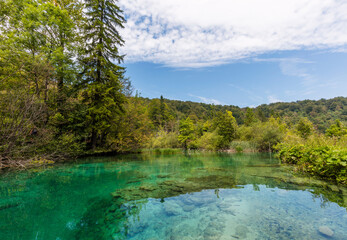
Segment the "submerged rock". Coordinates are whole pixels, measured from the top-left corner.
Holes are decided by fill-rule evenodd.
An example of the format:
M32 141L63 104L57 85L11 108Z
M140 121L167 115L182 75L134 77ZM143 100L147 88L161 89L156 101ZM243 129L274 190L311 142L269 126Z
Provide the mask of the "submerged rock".
M204 239L209 240L216 240L220 239L223 233L225 228L224 219L223 219L216 217L211 216L210 219L210 221L207 226L203 232Z
M170 176L168 175L161 174L157 175L157 178L168 178Z
M182 208L185 212L189 212L195 209L195 206L193 205L184 205Z
M16 207L20 205L20 203L10 203L8 204L0 205L0 210L2 210L10 208Z
M145 191L154 191L155 189L155 187L151 186L142 186L138 189Z
M247 227L242 225L238 225L235 229L235 234L238 238L243 239L247 237L247 234L249 231Z
M155 183L145 183L138 186L130 186L126 188L116 190L113 194L114 199L121 199L125 201L125 202L135 200L150 198L164 199L164 198L176 196L187 193L198 192L205 189L234 188L236 185L234 178L230 176L209 175L207 176L193 177L184 179L176 180L169 179ZM210 203L216 200L213 198L194 199L194 196L190 201L190 203L198 206L203 204Z
M165 202L164 207L164 209L167 215L170 216L174 216L182 214L181 209L179 205L171 202Z
M332 237L334 234L334 232L327 226L320 226L319 229L319 233L323 235L324 236L328 237Z

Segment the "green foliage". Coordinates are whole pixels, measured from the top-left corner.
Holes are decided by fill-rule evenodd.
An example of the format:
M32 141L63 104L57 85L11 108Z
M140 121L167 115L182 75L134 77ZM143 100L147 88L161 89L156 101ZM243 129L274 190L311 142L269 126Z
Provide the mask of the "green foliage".
M181 142L184 148L187 149L191 146L193 146L195 149L195 145L190 145L193 140L194 142L195 138L194 132L195 130L194 125L192 121L188 116L185 120L181 120L179 124L179 133L178 138L179 142Z
M231 143L230 148L236 151L237 152L256 152L258 151L256 143L249 141L245 141L235 140Z
M242 141L248 141L257 146L258 151L273 151L275 146L282 141L285 135L287 128L285 124L280 122L280 120L272 117L268 121L264 123L260 122L255 123L250 126L241 126L238 130L237 134Z
M236 120L233 116L231 111L226 111L225 113L221 113L217 116L215 124L216 124L217 128L218 135L222 137L219 139L218 148L221 149L227 149L232 141L236 136L237 126Z
M88 124L90 131L92 134L91 141L92 139L92 147L94 148L98 145L102 144L106 137L112 125L112 120L124 112L123 104L127 101L124 95L121 91L122 87L118 78L111 70L109 73L109 78L107 82L103 83L96 82L88 85L86 89L82 94L83 98L83 102L87 107L87 111L86 120Z
M80 141L79 137L71 133L64 133L55 138L52 138L51 142L46 147L41 150L43 155L46 153L52 153L56 152L59 153L60 157L70 157L81 156L84 152L85 148L85 144L84 143Z
M301 118L296 127L296 129L299 135L300 136L305 139L306 139L312 134L314 130L313 131L313 126L311 122L306 118Z
M205 132L197 141L197 146L199 149L203 149L212 151L220 149L219 148L219 144L222 140L222 136L218 135L217 131L212 131L214 132Z
M253 112L254 122L258 121L265 122L272 116L276 118L281 118L290 128L297 124L301 118L306 117L312 122L318 132L323 133L330 125L335 123L335 119L340 119L345 126L347 122L347 97L337 97L332 99L322 99L317 101L313 100L307 100L287 103L283 102L279 103L274 103L267 105L261 105L253 109L248 110ZM218 105L208 104L186 101L187 102L165 99L165 102L173 113L180 119L195 115L199 121L211 121L220 112L231 111L239 126L244 123L247 112L247 108L240 108L236 106L228 105ZM152 100L146 98L147 104L150 104Z
M178 142L178 137L177 133L173 132L167 132L164 130L160 130L160 131L153 135L145 145L146 147L151 149L168 148L179 148L181 145L179 141Z
M293 164L297 166L299 170L307 172L313 175L317 175L323 178L331 179L341 183L347 184L347 158L346 139L342 139L338 142L333 142L323 136L315 136L315 137L298 144L297 142L289 141L284 142L278 145L278 156L282 162Z
M171 113L171 111L167 104L165 102L163 97L162 95L160 99L154 99L150 102L149 107L149 116L155 126L165 128L167 131L172 130L172 122L174 118Z
M335 137L340 138L347 135L347 127L344 127L340 120L337 119L335 122L335 124L332 124L326 131L326 135L330 137Z
M259 134L255 139L256 142L259 150L264 151L273 151L275 146L280 142L283 140L284 136L285 127L280 124L279 121L273 118L270 118L270 121L265 123L261 129L260 127L260 131Z
M86 89L83 95L85 103L88 107L87 121L88 119L91 133L91 147L94 149L104 143L113 118L117 115L123 112L123 106L126 100L122 90L123 89L122 82L124 78L124 69L114 64L114 61L122 62L123 58L118 52L118 46L122 46L124 42L118 32L118 28L123 28L124 19L122 12L113 0L87 0L85 4L86 8L86 21L84 25L84 51L81 56L84 72L84 77L82 82Z
M237 153L239 153L243 152L243 148L240 146L236 146L235 149Z
M119 122L126 102L126 95L131 89L129 80L124 77L124 68L116 65L114 61L121 62L123 57L118 54L118 47L124 43L118 33L118 29L123 27L124 19L121 11L115 4L113 0L92 0L88 1L70 0L59 1L9 0L1 0L0 37L0 105L4 105L1 112L2 125L6 131L1 129L0 138L0 160L14 158L21 156L28 159L42 153L52 158L82 154L88 147L98 147L104 150L114 145L114 138L122 139L123 147L118 149L131 149L136 145L140 145L137 137L131 137L124 126L121 131L113 126Z
M256 120L253 110L250 108L246 108L246 114L245 118L244 123L246 126L250 126L252 123L256 122Z
M125 106L126 110L124 114L120 115L115 119L113 119L110 131L111 134L108 134L107 139L107 145L111 150L121 152L125 152L136 151L144 146L144 145L149 143L152 132L153 127L148 116L148 111L147 107L143 103L143 99L136 96L133 98L129 98ZM175 137L176 141L177 143L177 137Z

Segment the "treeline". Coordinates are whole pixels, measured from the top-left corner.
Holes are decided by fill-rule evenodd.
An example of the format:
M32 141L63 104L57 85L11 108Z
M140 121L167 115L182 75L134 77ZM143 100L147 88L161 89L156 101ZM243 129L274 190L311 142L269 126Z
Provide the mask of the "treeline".
M269 109L274 105L261 105L264 111L258 108L241 108L234 106L224 106L199 103L170 100L163 98L153 100L136 96L128 99L126 106L127 111L123 117L129 115L124 121L126 123L123 129L129 128L128 134L123 134L123 143L129 143L121 145L124 149L146 148L175 148L208 149L212 150L227 149L240 145L238 149L242 148L254 151L265 151L274 150L274 146L283 140L287 131L294 131L299 137L303 137L300 129L304 126L309 129L309 134L325 135L328 128L335 124L335 120L339 118L344 119L343 110L345 98L340 97L328 100L311 101L316 106L320 106L325 109L329 109L324 104L334 102L342 109L338 110L326 110L325 114L318 119L325 119L321 124L328 125L327 128L321 129L308 118L305 112L290 112L290 110L281 108L281 112ZM292 103L296 105L304 105L305 101ZM346 121L338 120L342 127L342 129ZM141 137L130 136L130 132ZM280 103L275 106L280 106L288 103ZM331 116L336 116L331 120ZM138 138L140 142L136 142ZM137 146L133 148L132 145Z
M0 165L6 165L10 160L33 159L37 160L60 158L65 156L80 155L86 151L97 151L114 142L114 139L120 139L119 134L120 117L125 111L124 104L131 93L131 86L129 81L124 75L125 69L119 65L123 60L123 56L119 54L118 49L124 42L118 31L122 28L125 21L122 12L113 0L0 0L0 7Z
M347 97L337 97L332 99L310 100L306 100L287 103L283 102L273 103L268 105L264 104L252 109L254 116L261 121L265 121L271 117L270 116L283 118L288 124L296 124L301 118L306 117L316 126L317 130L323 133L326 129L338 119L347 124ZM164 101L173 112L175 116L181 118L189 116L192 119L208 120L213 118L217 112L231 111L238 124L244 124L245 122L247 112L247 108L242 108L230 105L216 105L201 103L187 101L183 101L164 99ZM148 104L153 101L159 101L157 100L144 99Z

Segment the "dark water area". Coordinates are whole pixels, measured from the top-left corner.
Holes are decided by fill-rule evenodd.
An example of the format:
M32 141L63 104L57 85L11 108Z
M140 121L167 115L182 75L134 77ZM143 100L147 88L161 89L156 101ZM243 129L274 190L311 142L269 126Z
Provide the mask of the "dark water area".
M150 154L126 155L84 159L73 163L61 164L42 169L31 169L26 171L1 173L0 178L0 239L9 240L43 240L98 239L169 240L266 239L347 239L347 188L324 181L294 174L290 166L281 165L278 160L267 154L194 153L160 155Z

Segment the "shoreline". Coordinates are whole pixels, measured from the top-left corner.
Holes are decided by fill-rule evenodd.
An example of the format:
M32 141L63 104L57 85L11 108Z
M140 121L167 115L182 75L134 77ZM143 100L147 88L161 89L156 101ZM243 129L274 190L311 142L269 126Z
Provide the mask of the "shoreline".
M11 159L13 160L4 160L0 161L0 171L15 170L24 170L37 167L41 167L45 166L54 165L59 162L68 162L67 158L62 159L58 160L47 159L43 157L36 157L36 158L24 160L23 159L17 160ZM186 151L182 148L158 148L156 149L140 149L130 152L109 152L111 151L99 152L88 153L78 156L72 156L71 159L76 159L80 158L97 156L99 157L108 156L112 156L124 154L139 154L148 153L163 154L167 153L168 154L172 154L176 153L180 151ZM234 149L229 149L216 151L214 150L197 149L192 151L210 152L214 152L237 153L261 153L253 149L245 149L241 152L237 151Z

